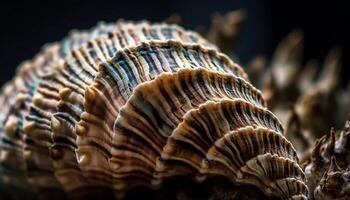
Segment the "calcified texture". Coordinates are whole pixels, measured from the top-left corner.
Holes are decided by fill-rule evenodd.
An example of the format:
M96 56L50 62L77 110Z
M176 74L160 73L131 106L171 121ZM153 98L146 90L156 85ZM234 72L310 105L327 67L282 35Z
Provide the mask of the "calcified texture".
M321 199L349 199L350 193L350 155L349 151L350 145L350 115L348 120L345 125L342 131L336 131L333 129L326 135L316 141L312 149L312 153L310 159L303 164L307 178L308 186L310 187L310 191L315 191L309 194L310 198Z
M304 174L298 163L298 157L291 143L284 137L281 123L267 108L261 93L250 84L244 70L211 44L197 34L174 25L123 22L100 24L88 32L75 32L61 42L47 46L32 60L20 65L16 77L2 89L1 101L1 160L1 187L11 195L21 198L17 190L31 191L40 198L83 198L98 190L112 191L115 196L120 198L133 188L143 186L156 190L161 189L162 183L175 177L187 177L198 184L212 177L224 177L233 185L261 191L261 195L286 199L306 199L307 193Z
M333 126L340 129L346 119L346 115L350 112L350 83L342 79L341 66L341 50L338 46L331 49L320 67L316 59L303 63L303 43L304 37L302 31L294 30L281 41L277 47L270 63L262 56L258 56L249 62L247 70L252 83L261 89L268 106L278 117L286 128L286 137L294 146L299 157L299 161L303 168L307 179L306 183L309 189L308 198L313 199L350 199L350 177L350 173L349 118L342 131L337 131ZM235 11L219 18L224 27L234 24L240 25L245 14L240 11ZM223 41L217 43L219 47L230 43L230 39L222 37ZM216 37L223 29L217 28ZM234 52L233 46L225 51ZM239 30L239 27L232 27L232 30ZM230 18L226 16L237 16ZM207 38L211 38L209 33Z

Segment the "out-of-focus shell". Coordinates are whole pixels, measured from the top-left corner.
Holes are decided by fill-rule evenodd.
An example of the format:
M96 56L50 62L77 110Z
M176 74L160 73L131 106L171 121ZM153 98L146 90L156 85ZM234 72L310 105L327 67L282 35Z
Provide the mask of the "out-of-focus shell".
M228 54L232 53L232 49L236 45L238 37L242 29L243 25L246 20L247 13L243 10L235 10L221 15L215 12L212 16L212 23L210 29L208 30L207 37L209 41L217 45L224 53Z
M24 62L19 68L17 72L17 76L4 88L2 98L3 105L1 114L0 137L0 147L2 175L1 178L5 185L9 186L9 189L13 187L27 190L31 190L28 184L24 172L27 167L23 157L23 119L28 113L29 108L35 85L41 76L47 72L50 65L59 60L59 45L55 43L43 48L42 53L39 54L31 61ZM20 192L15 191L19 196L23 195L22 199L25 195Z
M95 192L94 190L116 191L118 196L137 186L144 186L156 189L165 181L173 177L184 176L201 183L208 177L221 176L226 178L236 185L249 185L258 188L267 195L287 199L305 199L307 194L303 171L299 168L297 155L291 144L283 135L283 129L278 119L269 111L260 91L256 89L248 82L248 78L243 69L197 34L173 25L125 22L121 21L114 24L101 24L89 32L73 33L71 37L61 42L57 49L47 61L35 65L39 69L37 73L34 67L21 67L14 85L22 92L24 106L18 106L11 98L12 92L5 88L0 102L10 106L4 108L6 115L1 117L4 122L5 138L15 138L12 146L17 146L18 153L11 159L23 156L22 172L28 177L28 182L39 194L63 189L74 197ZM8 160L1 156L1 163L5 165ZM26 73L31 75L27 82ZM2 148L1 155L7 151Z
M346 120L346 114L350 112L349 99L349 92L341 85L342 79L341 70L342 66L341 57L341 50L338 46L331 49L320 67L317 60L309 60L304 66L303 59L303 36L302 31L294 30L281 41L276 50L270 64L265 62L259 55L251 61L250 67L247 71L254 84L263 91L264 97L267 102L269 109L277 115L282 122L284 126L288 126L288 115L292 108L299 119L301 128L313 137L318 138L323 136L322 134L332 126L341 127L344 120ZM304 151L296 147L300 152Z

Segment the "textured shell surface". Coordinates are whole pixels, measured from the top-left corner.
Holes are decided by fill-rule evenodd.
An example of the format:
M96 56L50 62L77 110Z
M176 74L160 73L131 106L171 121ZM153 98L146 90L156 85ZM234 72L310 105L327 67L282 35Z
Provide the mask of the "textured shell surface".
M345 124L343 130L337 132L333 129L326 135L316 140L315 144L313 145L311 157L306 162L303 166L309 188L312 193L309 193L310 198L317 199L348 199L350 194L350 181L349 177L350 171L350 157L348 149L349 149L350 127L350 117Z
M39 198L46 199L56 195L62 198L85 198L97 191L110 192L120 199L132 188L145 187L158 191L163 183L175 177L187 177L197 185L215 176L224 177L233 185L256 188L267 196L285 199L306 199L308 192L303 171L298 162L298 158L294 146L284 137L284 129L275 115L266 108L266 103L260 91L251 84L244 70L216 47L198 34L175 25L157 24L146 22L130 22L121 20L114 23L101 23L88 31L75 31L62 41L45 46L39 54L19 67L15 78L2 88L0 98L0 161L1 171L0 186L8 190L10 194L21 198L15 189L30 191Z

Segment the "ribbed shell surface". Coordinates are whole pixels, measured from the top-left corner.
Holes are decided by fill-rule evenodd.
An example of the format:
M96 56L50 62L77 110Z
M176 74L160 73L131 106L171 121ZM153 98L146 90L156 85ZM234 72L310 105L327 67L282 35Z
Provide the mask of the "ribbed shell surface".
M0 120L0 147L2 172L7 178L2 181L4 186L11 184L17 187L32 187L39 195L48 191L59 191L68 194L90 188L105 188L115 191L117 197L136 186L145 186L154 189L161 187L162 182L172 177L183 176L190 177L195 181L200 182L211 176L223 176L238 185L254 185L269 196L298 199L306 198L307 188L304 182L304 175L298 164L298 158L292 145L283 137L283 128L278 120L266 107L260 91L250 84L247 75L241 67L197 34L173 25L125 22L120 21L110 24L100 24L90 31L84 32L75 32L62 41L45 47L42 52L31 61L24 63L19 69L16 77L2 89L0 100L1 107Z

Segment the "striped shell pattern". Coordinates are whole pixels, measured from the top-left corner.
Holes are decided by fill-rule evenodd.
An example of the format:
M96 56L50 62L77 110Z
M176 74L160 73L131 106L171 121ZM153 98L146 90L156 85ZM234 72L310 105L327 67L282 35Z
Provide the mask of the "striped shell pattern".
M72 194L79 190L88 193L88 188L99 188L112 190L117 197L136 186L145 186L155 190L159 189L164 181L172 177L181 176L189 177L196 182L201 182L212 176L223 176L236 185L250 185L259 188L264 194L285 199L306 199L307 193L304 174L298 163L297 155L292 145L284 136L284 131L278 119L268 109L260 91L250 84L247 75L241 67L196 33L185 30L175 25L153 24L146 22L131 22L120 21L109 24L101 23L89 31L74 32L68 37L60 42L45 46L39 54L19 67L15 78L3 87L0 97L0 188L20 188L24 190L32 190L43 198L53 194Z

